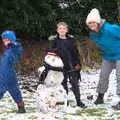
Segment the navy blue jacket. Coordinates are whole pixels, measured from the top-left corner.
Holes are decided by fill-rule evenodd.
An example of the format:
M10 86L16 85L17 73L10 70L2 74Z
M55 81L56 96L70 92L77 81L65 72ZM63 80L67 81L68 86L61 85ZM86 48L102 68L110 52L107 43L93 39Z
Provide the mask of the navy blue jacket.
M67 39L60 39L58 35L50 37L49 38L50 43L49 46L49 51L56 53L60 56L63 61L64 65L64 68L68 70L70 70L74 68L76 66L74 65L80 64L79 53L77 49L76 42L73 36L69 35L68 34Z

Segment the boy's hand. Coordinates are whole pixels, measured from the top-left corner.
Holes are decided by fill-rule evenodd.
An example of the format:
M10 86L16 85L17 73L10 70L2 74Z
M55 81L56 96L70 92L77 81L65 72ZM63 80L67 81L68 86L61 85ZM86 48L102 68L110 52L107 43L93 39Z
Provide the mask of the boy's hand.
M81 66L82 65L78 64L73 68L78 71L79 70L81 70Z

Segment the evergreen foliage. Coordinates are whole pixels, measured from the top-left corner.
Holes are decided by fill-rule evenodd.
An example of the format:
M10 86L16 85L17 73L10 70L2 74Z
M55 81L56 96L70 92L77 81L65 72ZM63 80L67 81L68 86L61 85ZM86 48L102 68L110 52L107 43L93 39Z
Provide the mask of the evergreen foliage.
M55 34L55 27L56 23L60 21L64 21L68 23L70 27L70 32L77 35L87 35L87 29L85 24L85 20L88 13L91 9L95 7L98 8L101 12L102 17L103 17L112 23L118 23L119 25L120 13L120 0L1 0L0 3L0 28L1 26L0 32L1 32L6 29L13 29L17 34L20 38L28 39L41 40L45 39L51 34Z

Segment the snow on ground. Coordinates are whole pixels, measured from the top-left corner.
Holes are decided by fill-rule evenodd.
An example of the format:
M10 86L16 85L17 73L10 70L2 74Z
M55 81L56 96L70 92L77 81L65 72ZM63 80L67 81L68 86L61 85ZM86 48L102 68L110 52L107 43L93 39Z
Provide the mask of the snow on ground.
M70 90L69 94L68 99L69 97L70 105L66 108L65 108L62 106L58 106L58 108L56 109L50 109L52 110L48 113L46 113L38 112L36 108L36 103L35 94L24 89L22 89L24 100L26 105L26 109L27 113L23 114L18 114L16 113L17 107L14 102L11 98L7 92L4 97L0 101L0 120L119 120L120 118L120 111L113 111L111 108L111 104L115 104L118 100L118 98L116 95L116 82L115 71L114 69L112 73L110 76L110 81L109 88L105 96L105 104L96 106L93 103L96 98L97 94L96 93L96 87L98 83L99 77L99 70L90 70L92 71L82 72L81 73L82 77L82 81L80 83L81 98L84 103L88 105L88 107L87 109L83 109L76 107L76 105L74 97L72 92ZM88 99L87 95L88 96L92 96L93 94L93 99ZM28 79L28 77L25 78Z

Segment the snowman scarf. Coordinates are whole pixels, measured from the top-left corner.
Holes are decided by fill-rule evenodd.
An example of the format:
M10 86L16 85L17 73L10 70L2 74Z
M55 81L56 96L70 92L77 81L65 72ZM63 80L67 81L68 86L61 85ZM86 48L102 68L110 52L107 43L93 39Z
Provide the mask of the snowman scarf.
M46 78L49 71L51 70L61 72L63 72L63 68L61 67L54 66L46 59L45 58L44 65L45 69L43 71L39 79L39 84L43 84L45 79ZM48 56L58 57L58 55L54 53L49 52L45 55Z

